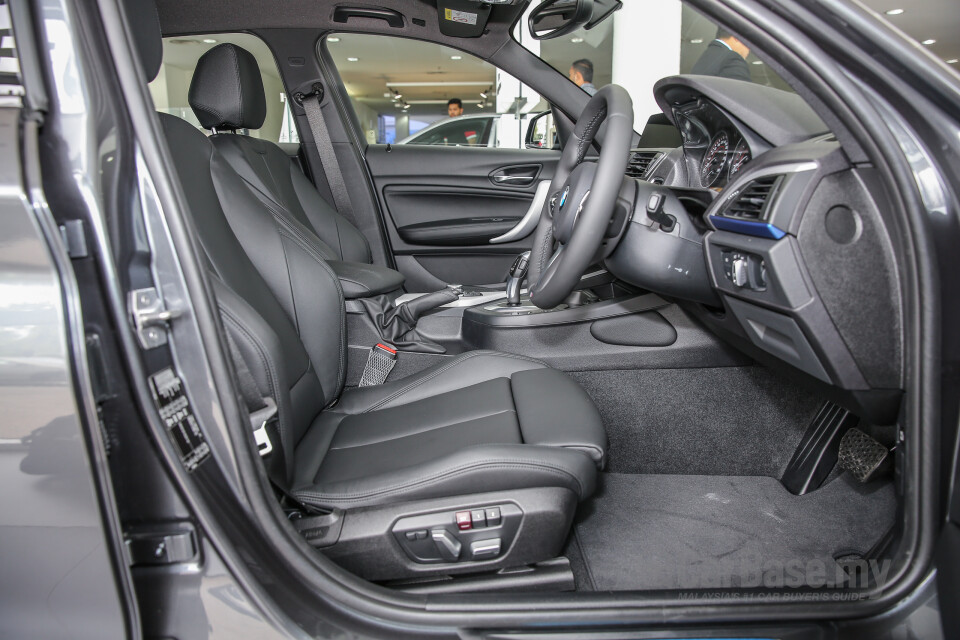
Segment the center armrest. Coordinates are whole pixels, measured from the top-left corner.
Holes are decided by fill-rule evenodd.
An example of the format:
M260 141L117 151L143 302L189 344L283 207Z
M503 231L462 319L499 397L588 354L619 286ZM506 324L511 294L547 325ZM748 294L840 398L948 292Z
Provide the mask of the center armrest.
M351 299L366 298L398 290L402 287L405 277L398 271L377 265L362 263L332 260L326 262L339 278L345 299Z

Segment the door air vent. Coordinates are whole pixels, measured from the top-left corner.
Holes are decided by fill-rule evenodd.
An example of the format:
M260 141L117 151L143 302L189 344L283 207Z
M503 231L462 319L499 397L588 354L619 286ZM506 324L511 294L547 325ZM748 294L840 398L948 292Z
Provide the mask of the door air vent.
M631 151L626 171L626 175L630 177L643 179L646 175L649 169L662 154L662 152Z
M771 197L776 190L783 176L775 175L756 179L747 185L742 191L723 212L723 216L749 220L764 220Z

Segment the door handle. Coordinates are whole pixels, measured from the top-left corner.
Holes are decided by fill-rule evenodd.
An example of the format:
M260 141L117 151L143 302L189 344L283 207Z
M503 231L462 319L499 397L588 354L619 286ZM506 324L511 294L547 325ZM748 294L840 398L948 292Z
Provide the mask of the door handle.
M494 174L493 177L494 181L498 183L509 183L521 185L527 185L532 183L534 179L534 176L499 174Z
M535 229L539 222L544 204L546 200L550 185L550 180L542 180L538 185L535 194L527 211L524 216L517 225L509 231L488 241L492 244L496 244L510 242L521 239L527 236Z
M542 168L540 164L523 164L521 165L504 166L495 170L489 174L489 178L492 183L497 184L513 186L525 186L533 184L540 172Z

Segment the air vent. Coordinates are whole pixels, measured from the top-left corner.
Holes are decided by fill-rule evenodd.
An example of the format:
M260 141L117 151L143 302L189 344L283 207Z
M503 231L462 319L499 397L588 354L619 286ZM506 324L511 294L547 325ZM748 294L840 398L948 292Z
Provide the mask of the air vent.
M761 220L765 219L766 210L771 196L777 188L782 176L776 175L756 179L747 185L726 209L723 213L724 216L748 220Z
M628 163L626 173L627 177L644 178L649 169L662 154L661 152L632 151Z

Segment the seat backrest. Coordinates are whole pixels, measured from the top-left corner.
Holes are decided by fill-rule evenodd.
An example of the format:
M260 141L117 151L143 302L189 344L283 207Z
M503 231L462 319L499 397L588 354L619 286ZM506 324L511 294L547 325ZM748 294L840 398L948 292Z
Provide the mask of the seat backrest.
M202 126L215 132L210 139L255 195L277 213L294 219L317 236L328 258L370 264L371 256L369 245L359 230L325 201L301 171L278 145L270 141L236 133L240 129L260 129L266 116L266 103L261 73L256 58L248 51L231 43L223 43L212 48L199 59L191 83L188 96L190 105Z
M339 281L304 231L271 217L206 137L186 121L166 113L159 115L197 235L215 280L216 292L225 326L234 339L263 392L277 400L286 477L290 478L293 450L322 409L338 397L343 388L346 364L345 309Z

